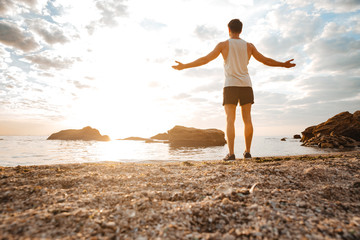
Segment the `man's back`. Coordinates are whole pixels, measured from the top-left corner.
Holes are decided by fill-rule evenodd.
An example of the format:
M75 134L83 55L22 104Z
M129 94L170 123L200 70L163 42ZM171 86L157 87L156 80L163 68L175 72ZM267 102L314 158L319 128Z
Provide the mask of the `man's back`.
M225 83L224 87L231 87L229 86L238 87L252 87L250 76L249 75L247 66L249 62L247 42L242 39L231 38L227 41L228 43L228 54L227 59L226 57L224 61Z

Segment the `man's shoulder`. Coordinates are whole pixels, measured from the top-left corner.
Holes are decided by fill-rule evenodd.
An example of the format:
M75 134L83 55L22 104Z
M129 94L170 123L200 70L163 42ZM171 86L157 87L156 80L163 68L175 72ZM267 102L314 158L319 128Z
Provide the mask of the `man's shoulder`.
M219 42L217 45L218 47L223 48L227 47L228 45L228 40L224 40L226 41Z
M224 41L220 42L219 41L218 45L223 45L227 43L229 41L227 40Z
M247 47L251 49L255 48L254 44L253 44L249 42L245 42L247 43Z

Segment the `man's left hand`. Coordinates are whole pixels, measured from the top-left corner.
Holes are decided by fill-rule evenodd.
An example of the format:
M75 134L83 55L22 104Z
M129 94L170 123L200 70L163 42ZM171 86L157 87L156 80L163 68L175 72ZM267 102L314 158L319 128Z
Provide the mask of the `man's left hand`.
M171 67L174 68L176 70L182 70L186 67L183 66L185 65L180 62L176 61L175 62L179 65L175 65Z

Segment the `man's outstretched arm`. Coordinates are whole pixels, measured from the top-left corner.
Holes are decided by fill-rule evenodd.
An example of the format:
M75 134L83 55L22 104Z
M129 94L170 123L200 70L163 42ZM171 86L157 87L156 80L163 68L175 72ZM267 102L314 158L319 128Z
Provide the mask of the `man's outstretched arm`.
M294 59L289 60L285 62L280 62L270 58L268 58L264 56L259 52L258 51L253 44L249 44L251 49L251 53L254 58L258 61L268 66L277 67L282 67L289 68L294 67L297 65L293 63L290 62L294 60Z
M196 60L192 62L185 64L182 63L178 61L174 61L179 65L175 65L171 67L177 70L183 70L183 69L196 67L204 65L213 60L217 58L221 52L223 48L223 43L219 43L214 49L214 50L207 55Z

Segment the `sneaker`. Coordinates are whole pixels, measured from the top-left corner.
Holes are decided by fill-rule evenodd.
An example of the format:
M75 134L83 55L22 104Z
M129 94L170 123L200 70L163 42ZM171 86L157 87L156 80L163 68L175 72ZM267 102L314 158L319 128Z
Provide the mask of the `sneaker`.
M225 158L222 160L227 161L229 161L236 160L235 155L236 154L227 154Z
M246 159L251 159L252 157L250 153L245 151L243 154L245 160Z

